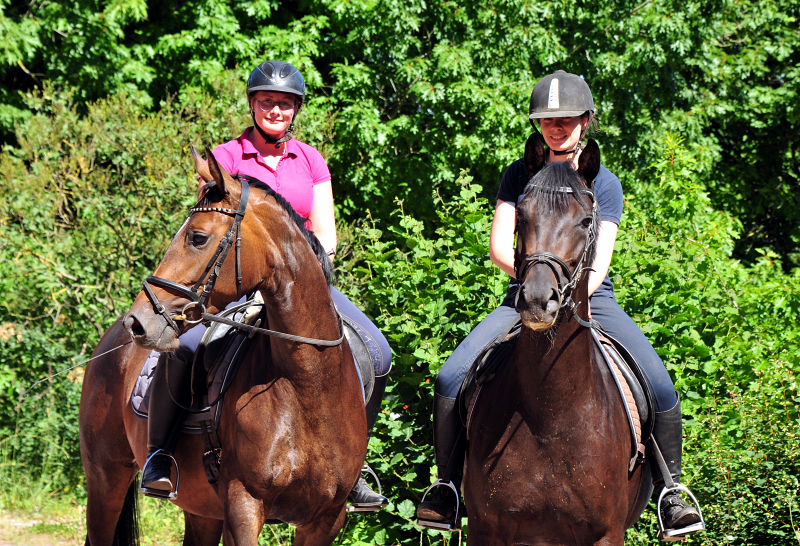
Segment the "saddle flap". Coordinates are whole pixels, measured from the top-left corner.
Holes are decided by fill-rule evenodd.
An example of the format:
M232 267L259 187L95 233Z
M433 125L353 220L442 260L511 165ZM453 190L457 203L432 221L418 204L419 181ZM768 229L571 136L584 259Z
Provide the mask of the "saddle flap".
M375 366L372 355L361 334L358 325L343 315L342 319L344 327L344 332L361 378L365 403L370 399L375 383Z

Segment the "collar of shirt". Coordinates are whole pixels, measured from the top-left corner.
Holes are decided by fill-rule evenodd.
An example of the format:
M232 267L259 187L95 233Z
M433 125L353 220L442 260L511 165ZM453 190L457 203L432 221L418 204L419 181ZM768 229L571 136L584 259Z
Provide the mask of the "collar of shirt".
M254 155L263 162L263 159L250 138L251 131L253 131L254 127L250 127L244 130L240 138L242 147L243 154L252 154ZM292 138L285 143L282 159L288 156L297 157L296 142L294 138Z

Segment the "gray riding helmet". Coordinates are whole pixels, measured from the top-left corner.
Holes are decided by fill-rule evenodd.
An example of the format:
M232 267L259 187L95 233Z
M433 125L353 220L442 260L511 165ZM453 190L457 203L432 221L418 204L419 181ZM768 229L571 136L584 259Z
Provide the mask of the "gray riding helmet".
M246 89L248 98L254 93L258 91L271 91L289 93L299 96L301 106L302 104L306 88L304 79L298 69L288 63L281 61L267 61L262 63L253 70L248 80Z
M280 144L290 139L294 126L294 122L303 104L306 86L302 75L299 70L292 65L282 61L266 61L257 66L251 73L248 79L246 89L248 101L252 94L258 91L270 91L294 94L299 98L299 103L286 134L282 138L277 140L267 134L255 121L255 113L251 112L253 119L254 126L267 143L275 143L277 148Z
M579 116L588 111L593 117L595 107L590 89L586 82L579 76L560 70L539 80L535 86L530 99L529 120L545 118Z

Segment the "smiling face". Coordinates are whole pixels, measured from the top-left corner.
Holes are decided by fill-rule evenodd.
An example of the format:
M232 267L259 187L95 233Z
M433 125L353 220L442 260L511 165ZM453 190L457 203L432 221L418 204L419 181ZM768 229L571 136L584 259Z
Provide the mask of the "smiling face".
M250 108L255 114L256 123L268 134L275 138L281 138L290 126L294 115L297 109L297 97L289 93L266 91L259 91L250 96Z
M588 125L588 115L584 114L583 116L542 118L540 122L541 131L546 143L551 150L560 151L570 150L575 148L580 140L583 132Z

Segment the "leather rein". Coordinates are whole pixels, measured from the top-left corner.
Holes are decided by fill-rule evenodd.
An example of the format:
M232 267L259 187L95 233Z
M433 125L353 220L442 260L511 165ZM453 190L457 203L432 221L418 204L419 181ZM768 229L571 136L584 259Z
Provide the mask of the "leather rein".
M235 240L235 264L236 270L237 300L242 296L241 252L241 231L240 227L246 211L250 187L247 181L241 180L241 194L238 209L193 206L189 211L189 216L195 213L215 212L233 216L232 222L202 274L191 289L173 281L152 275L142 281L143 289L155 312L163 317L179 337L182 332L176 321L191 325L210 321L223 323L238 329L247 330L252 334L257 333L313 345L331 347L341 345L345 336L341 316L337 310L340 326L341 336L336 340L323 340L294 335L262 328L229 320L207 312L205 305L213 289L221 268ZM167 290L176 292L190 300L178 315L170 316L163 305L154 294L151 285ZM187 316L187 312L200 318L191 319ZM207 184L208 189L216 182L212 181ZM203 286L202 294L196 293Z
M598 215L598 206L596 198L592 190L584 188L581 193L588 196L592 203L592 227L588 231L581 258L573 272L567 263L557 255L549 252L534 252L525 256L521 263L515 264L516 279L520 286L515 297L515 308L521 291L521 286L530 268L540 264L548 266L554 274L558 285L557 292L561 301L559 309L566 309L579 324L590 329L596 325L595 320L585 321L577 314L577 309L582 302L575 302L572 298L572 293L577 287L582 277L584 271L595 271L586 264L591 247L595 243ZM557 188L542 188L546 191L561 193L574 194L573 188L567 187L559 187ZM541 188L541 186L532 186L531 189L537 187Z

